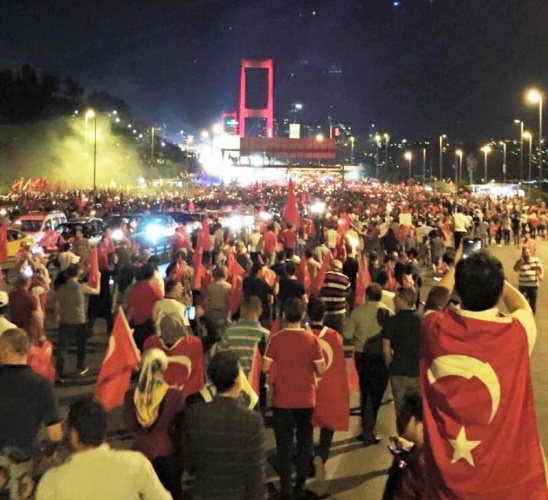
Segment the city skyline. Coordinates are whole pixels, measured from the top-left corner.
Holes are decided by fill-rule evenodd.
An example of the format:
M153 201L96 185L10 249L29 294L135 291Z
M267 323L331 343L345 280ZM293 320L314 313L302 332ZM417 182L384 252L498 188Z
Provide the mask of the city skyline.
M535 108L525 105L523 93L527 87L548 85L548 69L544 63L548 45L548 19L543 14L541 0L464 2L358 0L326 1L251 1L244 4L214 0L182 2L167 0L153 6L140 1L130 5L117 5L101 0L91 3L62 0L50 5L37 1L22 2L7 0L0 8L3 39L0 43L0 67L18 71L25 62L53 74L71 74L88 90L103 89L127 101L136 112L151 122L167 123L171 129L198 129L217 121L221 111L236 110L241 58L273 58L275 75L275 116L280 119L291 114L291 107L296 101L304 104L299 118L310 124L346 123L363 136L372 123L398 137L435 139L442 132L463 141L509 136L517 117L535 126Z

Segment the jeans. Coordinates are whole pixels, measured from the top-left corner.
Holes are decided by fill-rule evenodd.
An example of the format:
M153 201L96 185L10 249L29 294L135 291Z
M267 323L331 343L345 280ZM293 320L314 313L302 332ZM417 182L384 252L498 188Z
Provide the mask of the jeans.
M463 238L466 237L466 232L456 231L454 233L454 239L455 249L458 249Z
M57 373L61 378L64 374L64 364L67 352L68 342L75 342L77 351L77 369L80 370L85 367L85 355L86 343L88 336L88 329L86 324L68 324L60 323L59 328L59 337L57 346L56 363L56 369Z
M396 375L392 375L390 379L394 401L395 408L398 427L398 433L401 434L404 429L400 428L400 416L403 409L406 394L413 392L420 392L420 377L413 377Z
M297 475L296 482L298 486L304 484L308 475L310 460L313 449L313 428L311 423L311 419L313 412L313 408L291 409L273 407L273 414L274 428L277 450L277 468L280 476L281 486L281 494L282 498L288 498L292 496L292 482L291 478L292 470L292 453L295 430L297 444L296 449L297 453L295 462Z
M371 439L375 434L375 428L378 411L382 402L382 398L386 389L388 382L388 371L384 363L382 355L355 352L355 359L356 369L359 376L362 422L362 435L366 441Z
M518 290L522 293L529 303L534 314L536 314L536 305L538 293L538 287L530 287L520 286Z
M334 431L330 429L322 427L320 431L320 438L319 445L317 449L316 455L320 456L320 457L325 465L328 458L332 442L334 435Z

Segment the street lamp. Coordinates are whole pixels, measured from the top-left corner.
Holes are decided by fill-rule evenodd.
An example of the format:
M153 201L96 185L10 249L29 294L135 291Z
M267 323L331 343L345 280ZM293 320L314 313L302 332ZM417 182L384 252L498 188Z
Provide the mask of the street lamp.
M295 103L294 106L294 123L297 123L297 113L303 109L303 105L300 103Z
M387 174L388 176L388 149L390 137L386 132L383 136L385 140L385 168L386 166L385 179Z
M379 151L380 147L381 137L379 134L376 134L374 138L376 143L376 178L378 181L379 177Z
M523 152L524 128L524 123L522 120L516 119L514 121L515 124L520 126L520 180L523 180L523 161L524 157Z
M524 139L528 141L529 141L529 147L528 168L528 173L529 191L530 189L531 184L532 166L532 135L529 131L525 131L523 135Z
M539 177L538 181L539 183L539 189L541 189L542 173L542 122L543 100L543 94L537 89L530 89L527 93L527 101L533 104L538 104L539 108L539 139L538 137L539 147L538 161Z
M213 134L218 135L222 134L222 133L224 130L223 125L220 123L216 123L212 126L212 130Z
M503 163L502 167L503 177L503 182L506 183L507 163L507 145L505 141L500 141L499 145L502 145L503 149Z
M443 139L448 137L444 134L439 136L439 162L440 180L443 179Z
M423 147L422 150L422 154L423 162L422 167L423 165L423 185L425 185L426 175L426 159L427 151L426 147Z
M349 139L351 148L351 151L350 162L352 166L354 163L354 147L355 137L351 136Z
M488 145L486 145L481 148L481 150L484 154L484 182L487 183L488 181L488 172L487 168L488 164L487 165L488 159L488 155L491 151L491 147Z
M97 147L97 113L92 109L90 109L85 112L86 128L87 130L87 124L89 119L94 119L94 143L93 164L93 186L94 194L96 191L96 169Z
M404 157L408 162L408 179L410 182L411 178L412 160L413 157L411 152L409 151L408 151L404 153Z
M201 138L204 140L208 138L209 136L209 132L207 130L203 130L201 133Z
M457 186L460 181L462 177L462 170L463 152L460 148L455 151L456 162L455 169L456 170L455 175L456 180L455 183Z

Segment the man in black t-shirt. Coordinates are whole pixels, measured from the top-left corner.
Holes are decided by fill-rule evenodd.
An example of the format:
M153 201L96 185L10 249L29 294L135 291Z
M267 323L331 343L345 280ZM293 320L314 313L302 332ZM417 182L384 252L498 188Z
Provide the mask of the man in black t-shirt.
M270 306L271 298L273 295L273 290L264 279L260 277L260 273L264 265L263 263L255 262L252 267L251 276L243 279L243 293L246 298L253 296L257 297L260 299L262 307L262 313L260 319L260 321L263 326L267 325L270 319Z
M290 298L297 298L302 300L306 305L308 302L308 298L304 286L296 277L296 267L295 263L288 261L285 266L287 277L281 278L279 283L278 302L281 309L283 309L285 301Z
M56 444L61 441L63 434L52 384L45 378L35 373L27 364L27 355L30 345L28 334L24 330L16 328L5 331L0 337L0 474L7 478L7 483L0 482L0 499L4 491L11 491L11 498L28 498L24 494L16 493L23 483L32 489L32 468L36 447L35 441L42 425L46 425L46 435L50 445L46 451L46 456L54 453Z
M397 417L402 409L406 392L419 392L420 387L419 370L419 348L421 325L421 315L414 309L415 293L413 289L408 287L402 287L397 289L394 301L397 311L396 315L387 319L381 332L383 340L383 354L386 365L389 371L396 412Z

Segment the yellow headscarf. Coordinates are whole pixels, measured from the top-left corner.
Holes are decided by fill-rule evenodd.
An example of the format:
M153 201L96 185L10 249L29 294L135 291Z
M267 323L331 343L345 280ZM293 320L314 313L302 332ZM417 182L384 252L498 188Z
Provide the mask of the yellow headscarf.
M134 401L137 418L141 426L147 428L152 426L158 418L160 406L167 392L168 385L162 376L168 365L168 359L165 353L159 349L151 349L146 351L141 361L141 368L137 387L134 394Z

